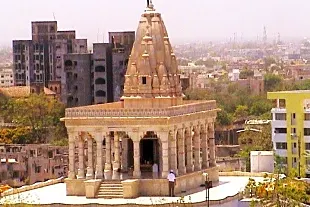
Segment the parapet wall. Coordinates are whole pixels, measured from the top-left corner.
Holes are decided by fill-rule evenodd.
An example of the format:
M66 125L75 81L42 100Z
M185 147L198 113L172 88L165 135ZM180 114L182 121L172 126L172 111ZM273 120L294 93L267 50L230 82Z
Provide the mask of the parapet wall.
M23 186L19 188L13 188L3 192L2 194L1 192L1 197L6 196L7 196L20 193L31 190L37 189L43 187L50 186L48 185L53 185L55 184L64 182L64 177L62 177L57 179L53 179L43 182L38 182L34 184L30 185Z

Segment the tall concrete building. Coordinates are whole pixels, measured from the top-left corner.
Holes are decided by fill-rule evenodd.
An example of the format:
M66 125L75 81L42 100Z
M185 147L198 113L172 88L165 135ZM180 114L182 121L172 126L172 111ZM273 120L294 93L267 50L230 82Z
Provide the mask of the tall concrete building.
M46 87L55 92L57 96L63 103L69 107L111 102L119 100L123 92L124 84L124 78L129 56L135 37L135 32L113 32L109 33L109 43L93 43L93 53L90 53L87 48L87 39L76 39L75 31L57 31L57 21L45 21L43 22L32 22L32 40L17 40L13 41L13 53L14 73L15 85L20 86L40 85Z
M275 152L277 155L283 158L283 160L281 164L283 168L287 168L288 173L294 169L297 176L310 178L310 106L310 90L301 91L290 91L268 92L267 98L277 101L275 107L271 110L272 116L272 139Z
M87 53L87 39L76 39L75 31L57 31L57 21L38 21L36 22L32 22L32 40L13 40L13 68L15 83L15 85L20 86L40 85L51 89L60 95L66 78L64 75L64 61L63 59L65 54L82 53Z

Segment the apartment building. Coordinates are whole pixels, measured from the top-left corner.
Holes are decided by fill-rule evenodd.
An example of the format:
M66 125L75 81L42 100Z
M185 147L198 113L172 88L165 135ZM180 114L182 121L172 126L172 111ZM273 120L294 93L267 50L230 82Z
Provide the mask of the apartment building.
M0 144L0 158L1 162L0 171L0 184L7 184L13 187L21 186L27 184L32 184L41 181L45 181L51 179L58 178L63 176L67 176L68 166L68 147L61 147L42 144L31 144L27 145L7 144Z
M93 54L87 50L87 39L76 39L76 34L74 30L62 31L58 30L56 21L44 21L42 22L32 22L32 40L17 40L13 41L13 57L15 85L19 86L39 84L55 92L57 97L68 107L81 106L118 101L123 93L124 77L130 52L135 38L135 32L109 32L109 43L93 43Z
M12 68L0 68L0 87L7 87L14 86L14 81L13 72Z
M275 100L275 107L271 109L272 115L272 138L274 149L277 155L283 157L283 166L287 168L289 173L294 168L299 177L310 177L310 90L302 90L298 91L269 92L267 96L269 99Z

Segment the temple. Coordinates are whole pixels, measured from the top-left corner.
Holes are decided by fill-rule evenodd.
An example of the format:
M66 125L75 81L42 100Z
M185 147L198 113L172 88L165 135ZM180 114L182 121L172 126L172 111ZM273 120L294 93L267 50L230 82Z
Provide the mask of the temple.
M124 93L120 102L65 109L66 113L64 120L68 131L69 141L69 173L66 181L67 189L67 195L83 195L90 198L99 197L118 197L131 198L143 195L153 196L157 195L168 196L168 184L166 178L169 171L173 169L177 176L176 193L184 192L197 187L204 183L203 173L207 171L212 182L218 182L218 167L216 166L214 132L214 124L218 110L215 100L199 101L185 101L183 97L176 57L173 51L161 14L155 11L153 4L150 2L140 19L136 35L136 39L129 59L127 71L125 77ZM158 173L154 175L152 166L155 162L158 167ZM114 190L116 185L119 191Z

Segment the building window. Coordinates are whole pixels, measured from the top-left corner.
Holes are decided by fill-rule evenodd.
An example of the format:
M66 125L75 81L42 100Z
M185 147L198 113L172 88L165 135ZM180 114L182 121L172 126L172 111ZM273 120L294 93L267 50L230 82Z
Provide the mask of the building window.
M287 132L287 128L275 128L274 134L275 133L286 134Z
M286 113L276 113L275 116L275 120L286 120Z
M306 150L310 150L310 143L305 143L305 148Z
M142 84L144 84L145 86L146 82L146 77L142 77Z
M95 72L105 72L105 67L103 66L99 66L95 67Z
M304 116L304 120L310 120L310 113L305 113Z
M306 136L310 136L310 128L304 128L304 135Z
M96 92L96 96L99 97L105 97L106 96L106 92L101 90L100 90Z
M287 143L283 142L277 142L276 145L276 149L287 149Z
M101 78L99 78L95 80L95 84L105 84L105 82L106 84L105 79Z

